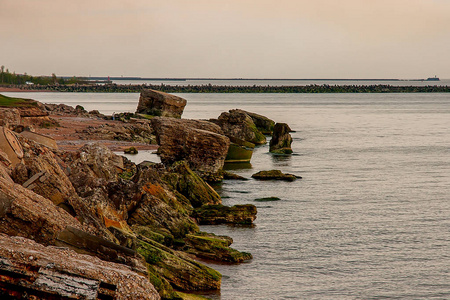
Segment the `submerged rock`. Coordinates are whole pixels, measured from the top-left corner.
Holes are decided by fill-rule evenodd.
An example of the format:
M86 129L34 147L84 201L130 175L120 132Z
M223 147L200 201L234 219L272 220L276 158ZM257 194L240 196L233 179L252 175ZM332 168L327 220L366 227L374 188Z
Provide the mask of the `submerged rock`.
M170 117L175 118L180 118L186 105L187 101L183 98L162 92L149 89L142 91L140 95L139 101L136 112L137 113L156 116Z
M274 127L272 138L270 142L270 152L280 154L289 154L293 153L291 146L292 142L292 138L289 132L293 131L289 127L286 123L276 123Z
M236 205L231 207L222 205L206 205L201 207L194 210L193 217L196 218L199 224L209 224L207 225L227 223L234 224L252 224L256 218L257 210L255 206L251 204L247 204L245 205Z
M270 170L268 171L260 171L252 175L252 179L253 178L261 180L277 180L290 181L294 181L302 177L291 174L283 173L279 170Z
M224 176L224 179L228 179L237 180L247 181L249 179L242 176L226 171L223 172Z
M282 200L278 197L265 197L261 198L257 198L253 201L260 202L269 202L278 201Z

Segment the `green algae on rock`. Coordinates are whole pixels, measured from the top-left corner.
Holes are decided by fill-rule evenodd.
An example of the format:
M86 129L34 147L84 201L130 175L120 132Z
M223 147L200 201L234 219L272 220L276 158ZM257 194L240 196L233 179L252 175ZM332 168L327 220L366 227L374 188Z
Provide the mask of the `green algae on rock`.
M192 216L197 220L199 224L220 224L224 223L237 224L252 224L256 218L257 210L255 206L251 204L240 205L236 205L231 207L218 204L220 205L206 205L199 208L195 209Z
M220 273L204 265L193 260L186 255L179 251L176 251L170 248L149 239L144 238L141 242L138 252L143 256L148 264L151 265L153 270L166 280L176 289L184 291L215 290L220 289L221 277L222 277Z
M185 250L186 252L194 255L200 258L218 261L233 263L240 263L247 260L252 259L252 255L249 253L239 251L235 249L229 247L232 243L232 238L225 236L218 236L211 234L201 232L191 235L187 235L185 238L187 250Z
M291 174L283 173L279 170L270 170L268 171L260 171L252 175L251 177L260 180L273 180L294 181L302 177L295 175Z

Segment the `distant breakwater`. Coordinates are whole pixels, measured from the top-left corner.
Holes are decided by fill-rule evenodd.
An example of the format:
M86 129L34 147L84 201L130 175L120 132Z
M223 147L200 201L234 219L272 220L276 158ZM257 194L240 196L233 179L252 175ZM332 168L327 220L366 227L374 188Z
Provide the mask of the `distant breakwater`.
M22 90L56 91L61 92L87 92L110 93L138 93L145 89L153 89L168 93L446 93L450 92L450 86L403 86L381 85L325 85L287 86L255 86L243 86L205 85L151 85L147 84L123 85L115 84L93 85L20 85L8 86L11 88L18 88Z

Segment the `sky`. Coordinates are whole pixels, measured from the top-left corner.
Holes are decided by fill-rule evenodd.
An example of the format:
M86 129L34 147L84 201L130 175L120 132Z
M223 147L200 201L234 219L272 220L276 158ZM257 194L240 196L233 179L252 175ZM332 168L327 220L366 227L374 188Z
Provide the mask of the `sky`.
M12 71L34 75L97 76L120 76L201 78L388 78L411 79L425 78L436 75L441 78L450 79L450 0L210 0L0 0L0 64Z

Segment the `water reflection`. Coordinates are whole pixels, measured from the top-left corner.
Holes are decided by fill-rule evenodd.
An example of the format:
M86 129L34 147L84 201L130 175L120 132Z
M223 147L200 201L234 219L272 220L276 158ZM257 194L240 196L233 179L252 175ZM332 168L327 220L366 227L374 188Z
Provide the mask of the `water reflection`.
M252 169L252 164L250 163L225 163L224 168L222 169L227 170L239 170L248 169Z
M292 154L271 154L272 163L277 166L283 166L283 167L292 165Z

